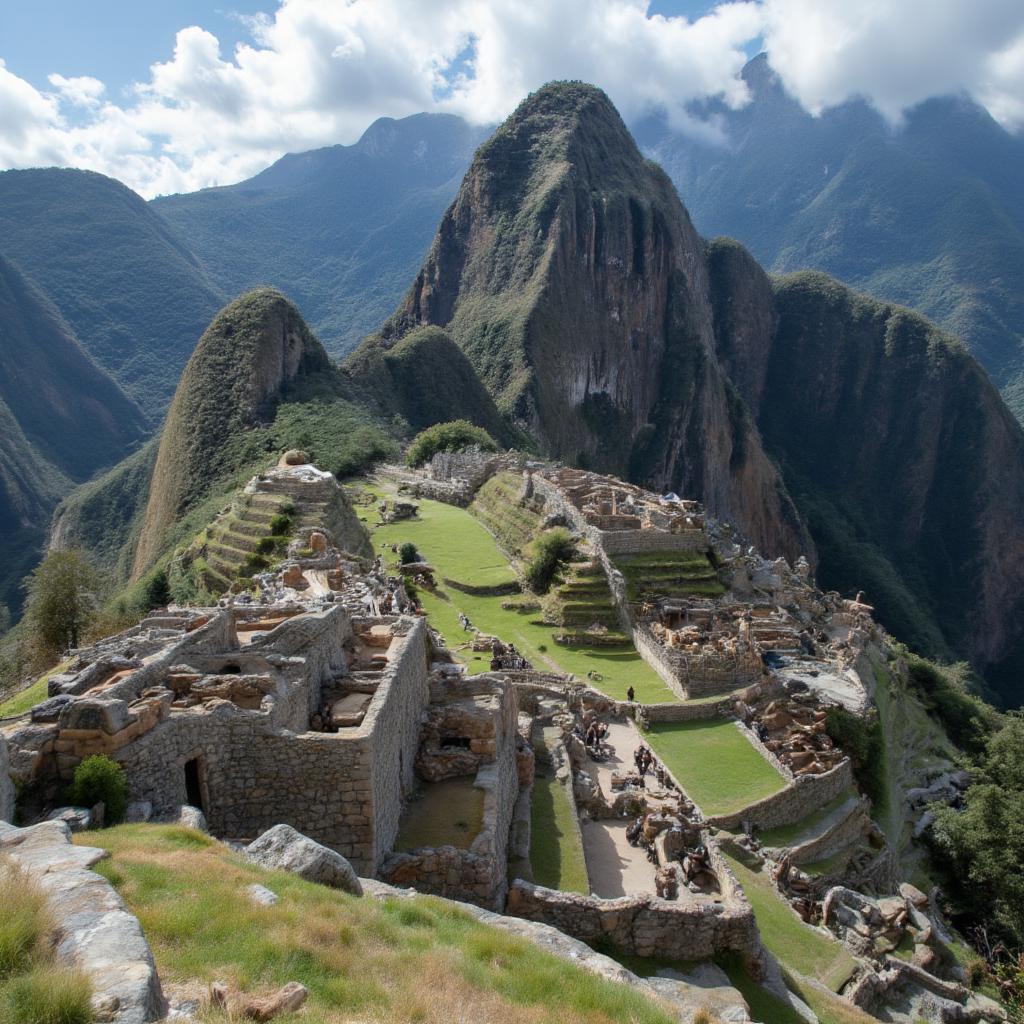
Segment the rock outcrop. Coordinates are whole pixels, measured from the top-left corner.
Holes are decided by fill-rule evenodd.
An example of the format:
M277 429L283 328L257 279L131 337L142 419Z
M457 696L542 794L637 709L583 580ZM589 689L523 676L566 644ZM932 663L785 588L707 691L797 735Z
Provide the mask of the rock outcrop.
M186 367L166 419L150 485L148 501L134 561L133 576L139 576L157 558L170 527L207 492L212 482L232 468L228 441L245 430L268 420L286 388L302 376L330 373L331 367L326 353L289 300L270 288L249 293L222 310L204 333Z
M340 889L355 895L362 895L362 888L359 879L351 865L343 856L307 837L290 826L279 824L265 832L246 847L245 853L248 858L266 868L289 871L308 881Z
M456 199L444 217L426 261L401 307L381 331L380 344L389 347L422 324L443 327L468 357L500 407L550 455L699 498L716 514L734 521L767 553L813 554L813 548L775 467L763 453L757 430L718 363L703 246L666 174L644 160L610 101L600 90L576 82L547 86L529 97L478 152Z

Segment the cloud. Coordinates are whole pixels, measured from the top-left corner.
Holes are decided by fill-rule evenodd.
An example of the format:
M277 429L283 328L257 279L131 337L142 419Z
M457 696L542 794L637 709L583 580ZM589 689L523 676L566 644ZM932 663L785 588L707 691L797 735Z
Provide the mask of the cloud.
M858 96L867 100L892 122L899 122L904 111L928 97L966 93L985 106L995 118L1014 131L1024 124L1024 5L1018 0L827 0L763 0L763 42L771 63L792 95L814 114Z
M762 39L770 60L791 93L814 112L861 94L894 121L906 107L930 95L967 91L1010 128L1024 125L1024 6L1017 0L974 0L969 9L955 0L748 0L720 4L699 20L651 14L646 0L552 0L524 5L520 0L360 0L281 0L274 14L243 18L250 39L224 54L217 38L200 26L184 26L177 34L173 51L116 103L96 78L49 75L49 89L38 90L0 65L0 166L66 165L90 168L120 178L145 196L236 181L255 173L285 152L354 141L374 118L429 110L454 112L480 124L503 118L527 92L554 78L581 78L604 87L627 119L660 110L679 131L713 135L715 125L693 120L688 104L715 95L735 109L749 99L739 75L750 47Z

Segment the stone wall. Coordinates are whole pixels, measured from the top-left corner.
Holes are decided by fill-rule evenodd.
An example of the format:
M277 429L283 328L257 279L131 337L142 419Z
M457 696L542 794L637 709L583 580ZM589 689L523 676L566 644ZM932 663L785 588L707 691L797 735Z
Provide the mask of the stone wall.
M427 847L394 853L381 864L380 873L384 881L492 908L501 908L507 889L507 865L509 836L519 791L519 780L516 762L518 709L513 685L505 681L486 676L433 683L432 695L440 700L441 710L446 702L456 708L475 697L496 697L496 706L493 710L494 749L476 773L473 785L484 793L482 828L467 850L451 846Z
M708 825L733 830L746 821L757 828L765 830L797 822L819 809L853 784L852 762L848 758L829 771L818 775L806 775L798 777L781 791L732 814L717 815L707 818Z
M737 887L721 899L693 895L684 891L678 901L664 900L650 894L608 899L558 891L516 880L509 890L507 913L547 924L592 946L610 945L621 953L670 960L703 960L727 951L753 958L758 955L760 938L752 909ZM722 869L716 862L715 870L721 873Z
M733 717L735 701L740 700L749 703L758 698L766 687L766 680L760 680L754 684L741 690L729 693L716 700L709 700L701 702L675 703L644 705L640 707L641 716L649 723L681 722Z
M426 627L421 619L410 619L407 633L391 643L389 662L361 726L334 734L294 731L281 727L263 711L245 711L225 701L176 713L117 754L127 773L133 799L150 801L158 811L186 803L185 763L197 759L204 808L212 833L232 839L250 839L278 823L285 823L348 857L359 872L372 874L394 840L403 796L411 786L420 715L427 699ZM330 661L325 653L321 668Z
M14 784L10 776L7 743L4 735L0 732L0 821L13 822L16 792Z
M669 648L659 642L646 626L641 625L632 629L633 642L640 654L672 689L684 699L691 699L718 694L753 685L763 677L764 673L759 655L751 649L745 657L712 657L704 655L690 655L681 650Z

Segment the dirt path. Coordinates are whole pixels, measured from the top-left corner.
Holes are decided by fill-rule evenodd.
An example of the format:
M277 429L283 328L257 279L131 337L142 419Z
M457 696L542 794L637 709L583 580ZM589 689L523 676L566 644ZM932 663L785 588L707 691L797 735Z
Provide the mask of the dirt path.
M612 898L627 895L650 893L654 891L655 868L648 860L645 852L642 848L630 846L626 838L627 821L582 821L583 845L592 893L603 898Z

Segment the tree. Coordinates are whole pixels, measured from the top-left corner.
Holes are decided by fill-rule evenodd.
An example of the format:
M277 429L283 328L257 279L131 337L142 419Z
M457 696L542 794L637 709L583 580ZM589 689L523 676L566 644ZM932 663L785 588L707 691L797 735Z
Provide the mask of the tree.
M410 444L407 455L407 460L410 466L419 466L431 460L435 454L442 451L452 452L475 446L482 450L492 452L497 451L497 444L487 431L466 420L461 419L443 423L436 424L419 433Z
M525 579L530 588L539 594L548 590L557 571L571 560L575 552L576 545L574 540L567 530L561 527L556 527L540 534L532 543L528 551L528 560L524 568Z
M166 607L171 602L171 594L167 572L163 569L158 569L147 582L145 590L145 604L147 610Z
M421 560L418 550L414 543L410 542L404 542L399 549L399 557L401 564L405 565L415 563Z
M97 573L80 550L71 549L50 553L38 567L27 577L23 585L27 593L26 616L40 653L53 661L65 650L78 646L82 634L96 613Z

